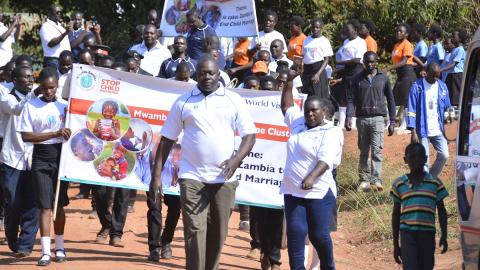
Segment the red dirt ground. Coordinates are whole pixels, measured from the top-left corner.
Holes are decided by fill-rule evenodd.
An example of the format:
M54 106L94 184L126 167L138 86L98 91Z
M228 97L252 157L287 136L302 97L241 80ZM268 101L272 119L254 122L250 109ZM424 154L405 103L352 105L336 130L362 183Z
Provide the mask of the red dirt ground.
M183 235L181 220L172 244L174 257L169 260L163 260L159 263L151 263L146 260L148 253L147 239L146 204L144 195L139 195L135 207L135 212L128 215L123 240L124 248L113 247L106 244L96 244L94 240L100 227L99 220L87 218L90 208L90 200L72 200L67 209L66 248L70 260L63 264L52 263L47 269L67 269L71 270L82 269L103 270L112 269L116 270L131 269L183 269L185 262ZM346 222L351 217L351 213L341 212L339 216L339 231L333 234L335 258L337 269L402 269L393 262L390 249L379 243L367 243L362 234ZM248 259L244 256L249 252L249 233L238 230L239 214L235 211L230 221L228 238L222 253L220 269L260 269L260 262ZM40 254L40 247L38 242L31 256L21 259L13 258L7 246L0 246L0 264L2 270L38 269L35 265ZM398 162L402 158L405 145L409 142L410 136L405 135L401 136L386 137L384 150L385 162ZM436 269L461 269L461 251L457 240L450 240L450 249L448 253L436 255ZM346 133L345 144L345 152L356 151L356 132ZM443 179L452 179L454 166L452 158L449 162ZM288 256L286 250L282 250L283 269L288 269ZM78 192L78 188L71 188L69 193L72 197ZM450 144L450 151L453 157L454 144Z

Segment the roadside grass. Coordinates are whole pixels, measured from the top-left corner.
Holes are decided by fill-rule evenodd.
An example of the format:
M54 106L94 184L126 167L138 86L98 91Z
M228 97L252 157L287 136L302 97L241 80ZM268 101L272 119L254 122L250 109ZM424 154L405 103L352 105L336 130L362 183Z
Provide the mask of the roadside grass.
M393 181L398 177L408 172L408 167L402 163L395 163L384 160L382 173L384 184L384 191L357 192L358 180L357 167L358 169L358 155L350 153L344 153L341 166L338 167L338 172L337 179L339 192L337 202L337 207L340 218L343 212L350 212L354 217L344 221L350 224L359 231L364 232L364 240L371 242L385 242L385 244L391 243L392 236L391 229L391 213L393 202L389 196L389 192ZM451 239L458 237L458 231L457 212L455 194L455 182L453 176L449 176L450 179L442 179L450 195L444 200L448 215L448 235ZM437 232L439 235L440 230L437 220ZM448 166L454 166L449 163Z

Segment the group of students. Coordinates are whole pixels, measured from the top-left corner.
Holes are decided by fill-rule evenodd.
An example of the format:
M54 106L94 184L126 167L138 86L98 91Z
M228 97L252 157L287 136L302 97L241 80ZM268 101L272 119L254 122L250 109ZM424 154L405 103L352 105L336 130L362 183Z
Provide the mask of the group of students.
M262 31L254 38L240 37L234 42L216 36L215 31L203 21L200 12L193 8L186 16L190 29L187 36L161 37L156 10L149 11L146 25L136 27L141 38L116 58L109 55L109 47L102 44L98 22L83 25L83 13L72 12L71 23L64 27L60 21L62 8L53 4L40 32L44 54L43 69L38 78L38 88L34 87L31 59L25 55L10 57L3 64L0 102L3 148L0 155L2 188L5 205L5 231L10 249L21 258L31 253L38 228L40 228L42 253L37 265L49 265L52 259L50 248L50 221L62 142L69 139L71 132L64 125L72 65L77 63L192 83L207 98L212 91L227 91L222 87L238 87L255 90L282 91L281 108L292 134L287 144L287 164L281 189L285 202L285 209L240 206L241 221L239 227L250 231L251 249L247 257L261 261L261 269L279 269L284 219L286 223L290 269L305 269L307 262L308 238L314 246L316 262L310 268L335 269L330 229L335 228L336 168L340 163L343 145L343 127L354 128L352 118L358 115L359 147L362 136L386 117L385 96L388 102L389 134L397 122L401 128L411 130L413 143L406 148L405 158L412 172L394 181L391 193L394 203L393 223L395 260L404 262L404 269L432 269L433 265L435 207L438 207L442 232L441 243L446 251L446 214L442 200L448 194L438 177L447 159L437 160L427 174L423 167L427 164L429 140L437 150L442 123L433 129L418 123L421 117L431 119L431 112L438 109L437 118L443 119L443 110L451 104L457 106L465 54L466 32L458 28L442 43L443 30L433 24L427 33L422 24L400 24L397 28L391 65L382 70L377 69L377 44L374 38L375 28L371 21L348 20L338 35L341 45L334 54L329 39L322 34L323 22L319 17L310 21L310 35L304 35L305 19L294 15L290 22L291 37L287 43L282 33L275 30L278 19L276 12L270 10L263 14ZM162 141L156 155L151 189L147 193L149 261L172 258L171 242L181 211L185 222L186 249L188 269L212 269L218 267L218 260L226 235L224 230L229 218L228 208L218 210L218 234L213 244L197 238L192 228L201 223L191 209L182 202L188 200L188 187L198 188L196 180L181 179L182 200L176 196L164 195L164 202L169 207L163 232L158 179L165 159L181 129L168 126L162 133ZM136 195L124 189L94 187L92 204L102 225L96 240L103 243L110 234L110 246L124 247L121 240L128 210ZM64 207L68 205L67 182L61 182L57 215L54 222L55 242L55 261L62 262L67 260L63 242L65 219ZM371 185L382 188L378 164L370 171L366 166L370 147L383 148L383 123L380 144L368 139L361 156L360 191ZM383 109L377 111L365 110L358 96L363 78L380 91ZM20 30L20 18L16 17L0 38L2 48L10 46ZM427 105L413 101L425 87L438 90L439 94L428 97ZM223 181L234 195L235 185L227 179L236 168L226 162ZM301 93L308 94L303 113L293 104L293 97ZM391 91L387 76L375 76L396 70L397 82ZM182 141L182 157L195 154L196 146L185 147ZM220 86L209 87L207 76L214 76ZM187 169L175 164L176 174L180 179ZM432 44L429 49L423 39L426 33ZM333 118L336 110L340 112L336 126ZM243 122L246 134L250 134L249 124ZM80 192L83 197L88 197L88 187ZM427 192L432 195L425 199L421 192ZM430 209L427 213L414 205ZM167 120L168 125L174 125L174 120ZM381 163L381 155L373 158ZM400 107L395 117L395 105ZM376 121L364 120L374 116ZM443 104L433 99L444 100Z

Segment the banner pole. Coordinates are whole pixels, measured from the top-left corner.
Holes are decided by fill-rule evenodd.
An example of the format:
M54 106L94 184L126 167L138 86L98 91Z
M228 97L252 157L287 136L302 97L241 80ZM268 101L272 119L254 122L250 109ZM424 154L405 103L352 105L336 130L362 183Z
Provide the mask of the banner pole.
M57 178L57 182L55 196L53 212L53 221L57 220L56 219L56 215L58 207L59 192L60 188L61 182L60 178Z

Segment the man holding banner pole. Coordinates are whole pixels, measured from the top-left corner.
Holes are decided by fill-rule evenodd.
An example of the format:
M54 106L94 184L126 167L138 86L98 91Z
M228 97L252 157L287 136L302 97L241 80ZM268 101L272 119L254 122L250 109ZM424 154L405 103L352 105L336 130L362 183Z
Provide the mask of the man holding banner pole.
M199 62L196 69L198 84L190 91L179 97L175 102L161 131L162 136L156 154L153 175L149 193L150 199L155 200L154 195L158 193L162 168L175 141L183 130L182 153L179 165L179 180L184 228L186 263L186 269L207 270L218 268L221 251L227 235L229 218L233 209L236 189L239 184L237 180L230 178L254 146L256 129L244 102L239 95L226 89L219 84L220 75L217 62L209 56ZM235 132L242 138L239 148L235 152Z

